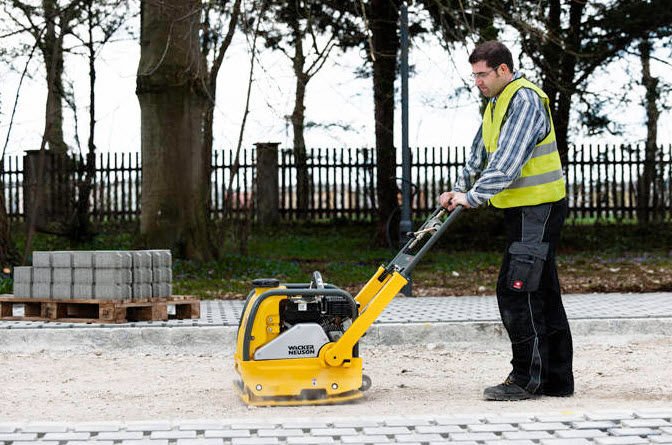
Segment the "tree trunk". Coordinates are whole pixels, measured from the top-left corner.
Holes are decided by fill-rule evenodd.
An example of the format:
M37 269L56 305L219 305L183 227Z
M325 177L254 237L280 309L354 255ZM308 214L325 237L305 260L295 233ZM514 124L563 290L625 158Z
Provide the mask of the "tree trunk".
M47 98L45 112L45 138L51 151L58 154L63 154L67 152L68 148L64 141L63 130L62 98L63 92L62 78L63 74L63 28L57 36L56 29L56 19L60 19L60 28L67 26L60 14L59 7L56 0L42 0L46 28L42 45L40 46L45 62L47 86Z
M75 215L75 220L71 227L71 238L77 241L89 241L93 236L90 211L90 198L95 178L95 154L96 150L95 141L96 110L95 107L95 88L96 80L95 59L96 55L95 51L93 33L93 21L92 4L87 4L88 22L88 40L87 44L89 68L89 127L88 150L87 155L83 158L77 172L79 179L78 196Z
M650 70L650 61L651 43L647 37L639 43L640 58L642 66L642 83L646 91L644 102L647 118L646 122L647 126L647 136L645 148L645 160L643 172L638 181L638 192L637 215L639 224L646 224L652 220L651 207L655 208L658 204L655 199L656 194L651 195L651 191L655 190L656 170L655 162L657 153L657 131L659 112L656 100L658 96L658 78L652 76Z
M378 231L377 238L379 243L385 242L386 236L388 219L398 206L398 192L396 182L396 151L394 145L394 82L396 74L397 53L400 45L397 30L399 14L398 2L391 2L387 0L372 0L370 4L370 21L372 36L374 100L375 131L377 164ZM395 227L389 227L390 233L398 235L398 217Z
M303 50L303 33L300 27L299 19L298 2L294 2L290 22L295 51L292 59L295 78L295 101L291 119L293 134L293 149L297 172L297 214L300 219L305 219L308 213L309 197L311 189L307 163L307 155L304 136L305 112L305 99L306 89L309 78L304 72L305 58Z
M198 260L210 260L214 253L208 235L208 190L204 165L203 121L207 105L205 61L199 48L200 0L168 0L161 2L141 1L141 56L138 71L136 92L141 107L142 191L141 234L149 247L169 248L179 257Z
M0 269L12 265L17 264L18 260L19 260L18 253L11 239L11 227L9 218L5 207L4 190L4 184L0 183Z

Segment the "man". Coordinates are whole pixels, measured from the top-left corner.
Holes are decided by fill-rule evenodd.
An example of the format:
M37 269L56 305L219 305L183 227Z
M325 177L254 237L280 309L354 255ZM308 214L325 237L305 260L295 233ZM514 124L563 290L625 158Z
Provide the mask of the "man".
M571 334L562 302L555 260L555 254L566 212L565 187L547 95L513 69L513 60L510 52L501 42L491 41L479 45L469 57L476 86L489 101L483 117L483 122L473 141L471 154L452 191L443 193L439 199L441 205L451 211L459 204L469 210L489 203L503 211L507 237L506 248L497 284L497 297L501 317L512 344L512 370L503 383L484 389L485 400L524 400L538 395L571 396L574 390L572 363L573 350Z

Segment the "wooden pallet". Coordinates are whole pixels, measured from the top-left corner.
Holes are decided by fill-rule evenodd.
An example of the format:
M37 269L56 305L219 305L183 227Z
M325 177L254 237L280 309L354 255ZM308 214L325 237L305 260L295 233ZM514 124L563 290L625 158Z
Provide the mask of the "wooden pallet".
M200 301L192 297L180 296L150 300L135 301L117 300L70 299L66 300L22 298L17 298L10 295L0 295L0 320L40 321L92 323L122 323L138 321L165 321L169 319L196 319L200 317ZM18 305L24 305L24 316L14 316L14 307ZM175 315L168 315L168 306L175 306Z

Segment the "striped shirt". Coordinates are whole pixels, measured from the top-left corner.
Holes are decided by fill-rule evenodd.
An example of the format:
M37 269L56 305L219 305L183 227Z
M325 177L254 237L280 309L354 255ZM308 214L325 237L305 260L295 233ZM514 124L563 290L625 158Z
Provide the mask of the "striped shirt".
M477 207L485 203L492 197L506 188L520 176L522 168L530 158L536 145L550 133L550 124L547 112L541 99L532 89L522 88L513 95L503 123L498 140L497 150L491 155L489 161L482 135L482 125L479 129L473 141L470 155L457 180L453 187L453 191L466 192L466 199L471 207ZM516 72L512 80L519 79L523 75ZM498 97L492 97L492 111Z

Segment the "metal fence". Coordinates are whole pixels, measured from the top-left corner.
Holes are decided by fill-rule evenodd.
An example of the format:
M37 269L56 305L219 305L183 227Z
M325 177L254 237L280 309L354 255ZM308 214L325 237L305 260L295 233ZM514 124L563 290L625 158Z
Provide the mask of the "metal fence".
M576 221L609 220L630 220L647 213L653 220L668 221L672 218L672 145L658 147L656 159L649 165L655 172L655 181L648 186L649 194L647 203L638 198L645 163L642 146L578 145L570 148L566 173L570 218ZM372 220L376 211L376 163L375 150L370 148L336 149L309 149L307 167L312 185L307 209L297 209L296 167L292 150L280 149L278 155L279 213L284 220L293 220L302 214L313 220L345 219L352 220ZM139 153L101 153L96 155L96 173L90 204L92 218L97 221L119 221L136 219L140 213L141 193L141 158ZM422 147L412 149L413 210L419 217L434 209L439 194L453 183L468 154L467 147ZM249 210L255 207L256 152L251 149L241 151L236 175L231 179L234 160L232 151L214 151L212 164L211 214L214 219L223 216L227 195L234 210ZM0 166L0 181L3 189L7 211L11 219L22 219L25 213L24 158L20 156L6 156ZM72 198L54 193L52 199L62 200L61 208L73 208ZM397 165L397 184L401 184L401 165ZM75 172L80 161L74 157L72 165ZM76 176L73 172L71 179L76 185Z

